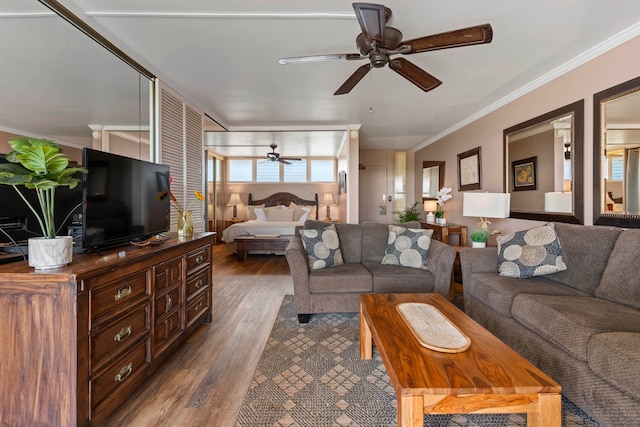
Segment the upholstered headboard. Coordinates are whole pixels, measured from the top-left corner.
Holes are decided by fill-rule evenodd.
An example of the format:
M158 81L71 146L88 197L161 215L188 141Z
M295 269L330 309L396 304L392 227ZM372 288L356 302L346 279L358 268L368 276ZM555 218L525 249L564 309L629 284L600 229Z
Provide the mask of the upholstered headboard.
M257 200L254 200L252 194L249 192L248 201L248 205L263 205L266 207L282 205L289 206L293 202L300 206L316 206L315 219L318 219L319 203L318 194L316 193L313 200L307 200L288 192L277 192L265 198Z

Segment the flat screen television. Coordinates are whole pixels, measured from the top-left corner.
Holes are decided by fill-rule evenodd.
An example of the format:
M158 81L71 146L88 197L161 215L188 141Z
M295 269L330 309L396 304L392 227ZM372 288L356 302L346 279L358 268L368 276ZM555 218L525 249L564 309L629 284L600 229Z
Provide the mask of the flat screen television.
M167 166L91 149L85 148L83 152L83 165L89 172L83 176L83 210L82 245L85 250L92 250L122 245L130 242L143 240L162 232L168 231L170 226L170 201L169 195L170 168Z

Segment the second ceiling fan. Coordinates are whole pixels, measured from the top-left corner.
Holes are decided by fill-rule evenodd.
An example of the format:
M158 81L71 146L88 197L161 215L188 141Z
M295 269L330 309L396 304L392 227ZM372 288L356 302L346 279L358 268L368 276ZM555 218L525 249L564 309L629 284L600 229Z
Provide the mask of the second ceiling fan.
M362 31L356 38L356 44L360 53L333 54L283 58L278 61L282 64L289 64L340 59L353 60L369 59L369 63L358 68L338 89L333 95L339 95L349 93L362 78L373 68L381 68L388 64L390 68L424 91L429 91L439 86L442 82L416 65L403 58L391 58L392 55L401 54L406 55L430 51L492 42L492 28L490 24L486 24L403 41L401 32L394 28L385 26L392 13L390 9L382 5L365 3L353 3L354 10Z

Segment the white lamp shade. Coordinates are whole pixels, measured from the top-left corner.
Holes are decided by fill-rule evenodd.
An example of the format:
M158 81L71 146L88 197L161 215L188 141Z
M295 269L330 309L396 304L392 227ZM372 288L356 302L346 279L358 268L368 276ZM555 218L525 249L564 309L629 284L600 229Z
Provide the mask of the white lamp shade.
M325 193L323 196L323 198L320 204L328 206L336 204L332 193Z
M437 211L438 206L436 200L428 200L424 201L424 211L426 212L430 212Z
M559 212L572 213L572 192L545 192L544 206L544 210L550 212Z
M510 210L510 193L477 193L465 192L463 195L463 216L491 218L508 218Z
M240 197L239 193L232 193L230 199L228 203L228 206L239 205L243 205L243 203Z

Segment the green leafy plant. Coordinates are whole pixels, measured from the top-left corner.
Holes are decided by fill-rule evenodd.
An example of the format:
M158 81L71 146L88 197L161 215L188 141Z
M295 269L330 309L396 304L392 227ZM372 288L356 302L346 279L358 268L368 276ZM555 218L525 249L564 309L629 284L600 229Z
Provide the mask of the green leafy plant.
M414 203L412 207L406 209L401 211L392 212L398 216L398 222L401 223L420 220L420 214L416 208L420 201Z
M478 229L472 232L470 236L472 241L475 242L484 242L486 243L488 239L490 233L486 230Z
M87 173L87 169L80 167L69 167L69 162L66 156L60 152L60 147L53 142L45 139L39 139L20 137L8 141L13 150L7 154L6 159L9 163L0 164L0 184L11 185L35 215L41 228L43 236L47 238L55 238L56 234L54 219L54 213L55 191L57 187L66 186L72 189L78 185L80 179L72 176L77 173ZM40 215L19 189L18 185L36 191L40 207Z

